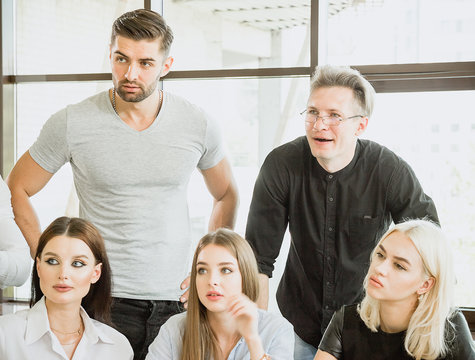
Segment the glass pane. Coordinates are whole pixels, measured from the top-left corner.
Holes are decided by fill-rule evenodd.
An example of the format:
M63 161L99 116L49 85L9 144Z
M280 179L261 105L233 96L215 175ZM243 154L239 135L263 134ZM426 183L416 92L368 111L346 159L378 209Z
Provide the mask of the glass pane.
M186 1L164 0L164 17L173 30L175 38L171 53L175 60L173 70L198 69L260 68L309 66L309 34L310 0L258 0L252 1L230 0L202 0Z
M320 40L322 44L320 58L322 63L343 64L390 64L436 62L475 61L475 38L475 2L471 0L386 0L340 1L322 2L326 8L321 12L327 14L326 22L321 27Z
M101 1L93 0L65 1L47 0L16 0L17 74L80 73L95 73L110 72L109 59L109 48L111 29L113 21L124 12L138 8L143 8L144 0L105 0Z
M300 123L299 112L305 109L309 78L284 78L280 79L254 79L170 81L164 82L164 89L184 97L202 108L219 121L239 191L240 202L235 230L244 235L247 217L255 181L262 162L269 151L287 141L294 135L296 131L288 130L289 124ZM212 205L212 200L200 174L196 171L190 181L188 196L193 227L193 239L196 241L206 233ZM276 262L274 275L270 282L270 298L269 310L279 312L274 295L284 268L290 242L286 235L279 257Z

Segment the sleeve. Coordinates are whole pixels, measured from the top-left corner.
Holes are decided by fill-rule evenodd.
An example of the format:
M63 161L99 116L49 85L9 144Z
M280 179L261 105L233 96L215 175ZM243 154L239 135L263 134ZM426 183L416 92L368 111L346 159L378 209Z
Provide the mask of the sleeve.
M47 171L54 174L63 165L70 160L70 154L67 139L67 110L63 109L50 117L44 125L36 141L29 150L29 152L34 161Z
M10 200L10 193L7 186L0 177L0 227L1 231L0 242L0 289L9 286L21 286L27 279L29 275L31 262L29 254L29 250L27 244L14 220Z
M454 326L455 333L454 336L454 340L451 350L452 355L451 359L458 360L475 360L475 346L466 319L460 311L457 311L451 321Z
M173 345L178 346L179 344L172 343L179 340L173 338L169 326L170 324L168 320L161 328L157 336L151 344L148 349L148 353L145 360L178 360L173 358Z
M295 337L293 327L288 321L282 318L282 322L275 330L275 335L269 347L264 351L270 356L272 360L284 360L293 359L294 351L294 345Z
M344 321L344 306L334 313L332 318L327 328L319 345L319 349L332 355L338 359L343 359L342 342L342 333Z
M275 260L279 254L283 239L288 223L289 203L288 199L289 195L289 171L274 149L267 157L262 166L256 181L247 221L246 232L246 238L253 248L255 252L260 272L272 277Z
M388 186L388 205L394 222L399 223L409 219L418 219L426 217L439 224L439 220L434 202L429 196L425 194L413 170L406 162L401 159L401 163L395 172Z
M203 112L203 115L206 121L206 129L204 143L204 152L199 161L197 165L199 169L204 170L214 167L216 165L224 158L225 154L224 145L222 139L220 128L217 122L214 118Z

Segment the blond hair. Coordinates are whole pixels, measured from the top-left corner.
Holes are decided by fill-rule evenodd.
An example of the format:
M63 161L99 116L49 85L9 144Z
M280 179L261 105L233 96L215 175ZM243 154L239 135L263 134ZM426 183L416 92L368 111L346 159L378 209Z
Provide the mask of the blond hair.
M254 253L248 242L239 235L231 230L222 228L215 231L204 236L199 242L194 255L191 272L187 315L182 348L181 360L203 360L213 358L218 358L220 351L216 336L211 329L207 315L207 310L199 299L196 286L197 266L197 262L198 256L203 248L210 244L221 246L228 250L237 261L242 279L242 292L253 301L257 300L259 293L258 268Z
M312 93L316 89L324 87L345 87L351 89L353 92L354 98L363 113L362 115L369 118L373 112L374 104L375 91L371 84L364 78L358 70L345 66L336 66L326 64L328 65L317 66L311 80L310 89Z
M447 343L451 341L450 334L454 335L453 326L449 320L455 310L453 298L455 280L452 257L448 242L441 229L435 223L425 220L410 220L396 225L387 231L372 252L371 257L384 239L395 231L401 232L411 240L420 254L426 276L434 278L434 284L431 289L420 297L416 308L412 315L406 332L404 345L407 353L417 360L423 359L431 360L446 356L448 352ZM371 331L377 332L381 322L380 315L380 302L366 294L358 309L361 318ZM364 279L364 288L367 289L369 274Z

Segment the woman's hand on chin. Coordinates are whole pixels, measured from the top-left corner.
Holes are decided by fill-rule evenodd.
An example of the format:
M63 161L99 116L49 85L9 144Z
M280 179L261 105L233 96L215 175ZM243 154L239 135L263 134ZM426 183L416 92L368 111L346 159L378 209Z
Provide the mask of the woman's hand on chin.
M255 338L259 337L258 328L258 311L257 304L251 301L247 296L243 294L238 294L240 295L233 296L229 302L228 306L228 310L232 317L235 321L237 329L240 334L246 341L255 339Z

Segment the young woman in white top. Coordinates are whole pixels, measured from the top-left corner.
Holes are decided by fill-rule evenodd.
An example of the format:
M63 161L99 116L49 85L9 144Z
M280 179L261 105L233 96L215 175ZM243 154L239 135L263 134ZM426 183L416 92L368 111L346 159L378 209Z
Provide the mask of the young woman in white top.
M239 360L261 360L265 359L282 360L293 359L294 345L294 334L292 325L281 316L258 310L255 302L258 296L258 270L255 256L248 242L231 230L220 229L203 237L200 241L194 254L190 282L190 293L188 301L188 311L171 317L161 328L158 336L150 346L146 360L222 360L226 359Z
M90 222L77 218L62 217L57 219L44 231L39 240L32 275L32 295L29 309L0 317L0 359L7 360L36 359L120 359L129 360L133 358L132 348L125 337L117 331L99 321L108 322L110 318L111 288L111 276L109 264L103 240L97 229Z

